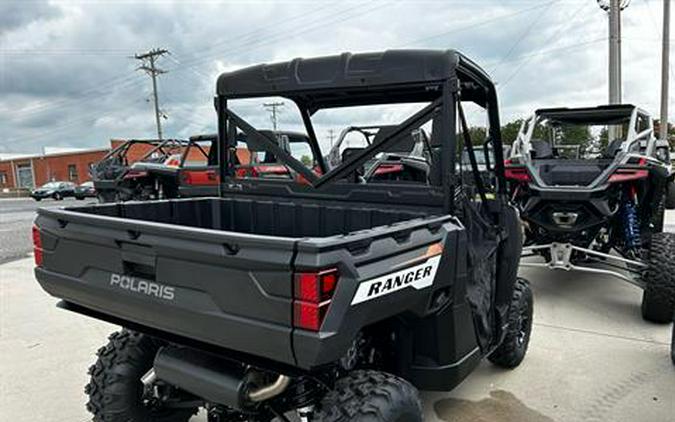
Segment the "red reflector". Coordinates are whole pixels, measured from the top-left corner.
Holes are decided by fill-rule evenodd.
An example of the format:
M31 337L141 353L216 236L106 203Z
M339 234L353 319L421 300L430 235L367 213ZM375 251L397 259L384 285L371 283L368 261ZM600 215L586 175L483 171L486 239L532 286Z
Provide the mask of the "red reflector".
M320 304L316 304L298 301L296 301L294 305L294 326L311 331L319 331L320 328L327 311L329 303Z
M295 297L300 300L313 303L320 303L330 299L334 292L337 282L338 274L337 269L330 269L314 273L305 272L296 274L295 279Z
M34 249L34 257L36 266L42 266L43 262L43 253L41 237L39 229L36 225L32 225L32 237Z

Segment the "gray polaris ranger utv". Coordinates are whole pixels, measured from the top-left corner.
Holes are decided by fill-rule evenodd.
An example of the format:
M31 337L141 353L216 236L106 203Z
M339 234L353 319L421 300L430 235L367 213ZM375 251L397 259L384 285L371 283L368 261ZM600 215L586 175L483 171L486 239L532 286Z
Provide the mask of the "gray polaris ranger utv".
M186 421L202 407L212 422L286 420L293 411L304 421L422 421L422 411L417 389L451 390L486 357L501 368L517 367L527 351L532 320L532 295L526 282L516 277L521 245L521 229L516 211L507 204L496 90L485 71L456 51L419 51L413 50L323 57L246 68L219 76L215 101L219 124L219 197L105 204L39 211L34 228L36 276L44 290L61 299L59 307L123 326L98 353L86 391L94 421ZM313 116L322 110L372 105L418 103L419 110L329 171L323 160L313 126ZM257 128L230 107L238 100L278 96L296 105L318 162L294 159L269 133ZM352 177L372 157L398 143L425 124L431 134L427 144L428 171L422 181L368 183ZM494 186L482 183L473 154L468 158L473 172L462 174L455 154L471 142L463 109L469 102L486 111L490 124L488 142L495 152ZM236 156L244 136L251 154L270 153L305 180L236 175Z

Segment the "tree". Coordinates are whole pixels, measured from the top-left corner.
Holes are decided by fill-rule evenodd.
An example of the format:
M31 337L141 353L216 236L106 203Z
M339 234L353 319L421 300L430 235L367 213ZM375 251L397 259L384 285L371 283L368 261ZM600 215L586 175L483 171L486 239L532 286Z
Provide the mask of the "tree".
M588 126L582 125L561 125L560 130L562 137L562 141L564 144L585 145L591 141L592 141L593 137Z
M502 142L506 145L511 145L515 141L520 130L521 126L523 122L523 119L516 119L502 126L501 129Z
M300 160L304 165L308 167L312 167L313 163L313 162L312 158L308 155L302 155L300 159Z

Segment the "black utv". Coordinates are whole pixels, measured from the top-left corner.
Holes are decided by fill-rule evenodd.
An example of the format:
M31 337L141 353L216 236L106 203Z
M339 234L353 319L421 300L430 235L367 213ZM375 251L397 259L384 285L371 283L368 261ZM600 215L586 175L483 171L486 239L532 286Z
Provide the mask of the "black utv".
M669 158L659 153L650 116L644 111L632 105L612 105L589 108L560 108L539 110L523 124L506 163L506 176L510 184L510 196L519 207L525 228L524 256L537 256L545 262L526 261L520 264L567 271L582 271L613 276L629 282L643 289L642 314L646 320L665 323L671 321L675 300L675 234L663 232L666 194L671 175Z
M418 389L451 390L486 357L501 368L518 367L527 350L532 322L532 295L526 281L516 278L521 247L521 227L516 210L507 203L497 98L494 86L485 71L456 51L404 50L322 57L255 66L224 74L217 81L219 197L102 204L40 211L34 226L36 277L46 291L62 300L59 307L123 326L98 353L86 391L94 421L186 421L202 407L211 422L288 420L291 411L305 421L423 421ZM389 131L330 170L322 158L312 119L321 111L414 103L419 109ZM296 105L318 164L294 158L270 133L256 127L236 110L237 100L263 99L274 96ZM426 147L428 169L422 180L369 183L354 176L368 161L424 125L431 135ZM482 183L474 154L469 154L471 172L462 174L457 152L471 144L463 109L470 102L485 111L491 124L487 141L496 154L491 185ZM304 179L256 177L255 173L236 174L242 132L252 154L266 151Z

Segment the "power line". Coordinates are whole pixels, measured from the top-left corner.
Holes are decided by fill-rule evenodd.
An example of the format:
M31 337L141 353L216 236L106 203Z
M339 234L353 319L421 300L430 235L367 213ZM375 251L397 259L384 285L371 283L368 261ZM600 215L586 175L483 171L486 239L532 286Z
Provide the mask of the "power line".
M558 2L561 0L556 0L558 1L553 1L547 4L540 13L521 34L516 41L507 52L499 63L494 67L490 73L495 73L499 68L511 55L515 50L520 43L527 37L535 26L549 10L553 4Z
M239 45L237 48L217 51L192 59L182 62L183 66L175 70L178 71L197 66L223 54L231 54L235 52L243 51L248 52L254 49L267 45L271 45L280 41L297 37L319 29L325 29L328 25L332 25L357 17L361 17L387 5L387 1L368 8L362 9L370 4L355 7L353 6L332 15L325 21L319 20L303 25L301 30L295 30L291 31L285 30L273 35L269 37L257 37L249 42ZM338 16L347 14L338 19L334 19Z
M554 0L527 8L489 18L484 20L476 21L460 27L451 29L450 30L411 40L397 46L398 47L405 47L422 42L460 32L489 24L498 21L511 18L531 11L550 6L550 4L557 2L561 0Z
M553 32L551 36L547 38L544 44L549 44L561 34L569 27L573 25L578 16L581 16L581 11L588 3L583 3L579 8L575 10L570 19L558 27L558 30ZM503 89L510 81L514 79L517 74L522 70L529 61L530 60L525 60L509 75L503 83L499 85L500 89Z
M167 71L156 67L156 60L169 52L165 49L154 49L144 53L135 55L134 58L141 61L142 65L137 68L137 70L142 70L151 76L152 81L154 110L157 129L158 139L163 140L162 133L157 84L157 76L161 74L167 73ZM166 117L164 114L161 117Z

